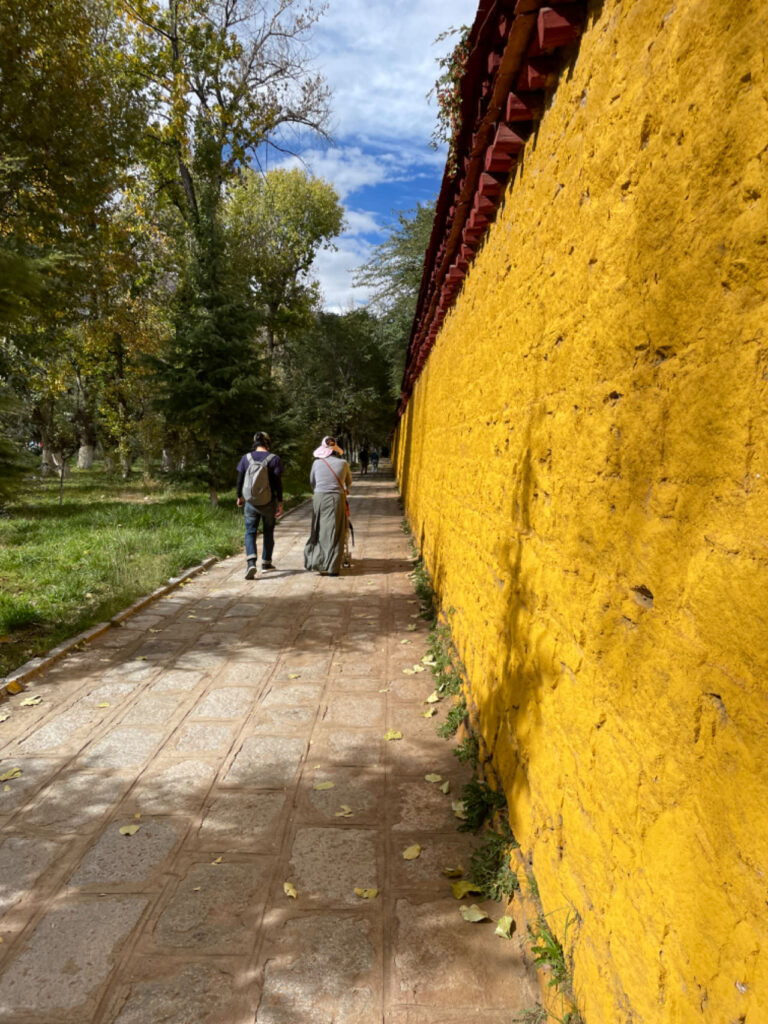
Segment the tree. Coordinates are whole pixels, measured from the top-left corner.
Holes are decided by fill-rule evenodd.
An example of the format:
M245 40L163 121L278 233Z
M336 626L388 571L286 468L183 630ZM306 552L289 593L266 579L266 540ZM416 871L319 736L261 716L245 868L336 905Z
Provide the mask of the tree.
M342 230L344 212L337 193L330 184L299 169L287 170L270 171L264 176L248 169L228 196L226 215L233 267L244 276L265 329L267 344L267 363L271 372L276 352L285 340L287 332L305 322L318 297L317 287L308 277L316 253Z
M0 0L0 277L0 336L3 340L2 381L20 383L19 393L42 396L40 408L27 407L25 419L35 415L45 420L45 433L53 437L54 422L65 422L67 415L57 416L56 403L68 390L61 388L61 363L69 329L81 313L83 295L90 279L93 238L107 215L110 198L123 184L144 114L137 86L121 53L126 36L114 0L26 0L24 4Z
M54 246L71 253L95 227L101 207L118 185L144 119L136 82L122 57L123 28L112 0L0 0L0 151L2 155L0 182L0 234L8 251L13 251L11 244L27 255L40 255Z
M322 131L328 114L328 92L321 77L311 71L304 43L321 12L296 0L165 0L122 0L135 25L134 61L146 79L151 115L143 149L157 187L177 209L180 219L179 283L173 336L166 358L160 362L163 407L170 425L190 432L202 456L202 467L215 502L217 488L224 480L231 448L244 444L244 426L265 396L255 342L256 326L251 298L229 264L221 208L225 185L240 174L249 159L256 159L258 148L289 124Z
M293 399L296 409L302 412L304 434L318 435L331 432L355 442L389 433L394 418L394 402L387 383L387 357L381 346L381 334L375 319L365 310L355 310L345 314L320 313L310 327L290 341L287 352L286 389Z
M389 377L394 395L398 394L402 378L406 353L423 273L425 256L432 230L435 206L434 202L417 205L416 211L399 211L398 225L393 227L387 239L375 247L369 260L359 268L355 275L354 284L371 288L369 308L378 318L381 332L381 342L389 363Z

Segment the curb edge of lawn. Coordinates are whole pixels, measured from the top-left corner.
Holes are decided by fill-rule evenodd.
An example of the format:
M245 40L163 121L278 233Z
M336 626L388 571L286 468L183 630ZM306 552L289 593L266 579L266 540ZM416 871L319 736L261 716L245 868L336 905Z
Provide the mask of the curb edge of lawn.
M112 628L120 625L125 621L193 577L208 569L220 560L218 556L211 556L198 565L186 570L177 577L171 577L168 582L116 614L108 621L100 623L63 642L46 653L31 659L0 680L0 701L25 690L25 684L37 675L68 654L99 637ZM286 511L281 517L282 521L307 502L306 499Z

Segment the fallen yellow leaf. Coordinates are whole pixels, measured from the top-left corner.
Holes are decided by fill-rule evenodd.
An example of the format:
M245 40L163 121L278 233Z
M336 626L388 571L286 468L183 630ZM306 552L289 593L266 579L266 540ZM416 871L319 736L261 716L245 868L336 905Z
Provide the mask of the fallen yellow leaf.
M135 835L137 831L142 827L136 824L132 824L134 825L129 825L120 827L119 832L122 835L129 837Z
M429 773L425 775L425 781L432 783L437 783L442 781L442 775L435 773Z
M326 781L320 782L314 784L313 788L317 791L323 791L332 789L335 785L335 783L331 781Z
M0 722L4 722L10 718L10 716L7 712L3 712L1 713L0 714Z
M435 690L426 698L425 703L433 704L437 702L441 699L436 690Z
M392 687L386 687L378 690L379 693L385 693L390 692L391 688Z
M429 666L434 666L436 663L434 656L430 655L425 655L421 660L424 665Z
M197 892L201 891L201 887L193 887L193 891Z
M450 781L445 781L440 787L442 793L447 795L450 791Z
M452 808L455 816L462 820L466 820L466 814L464 806L464 802L460 800L461 801L452 801Z
M399 740L403 738L402 732L392 729L385 733L383 738L388 741Z
M403 674L411 675L415 674L413 670L413 669L406 668L404 669L403 670Z
M19 767L15 767L6 771L4 774L0 775L0 782L6 782L19 777L22 775L22 771Z
M289 673L288 679L295 679L300 678L301 674L299 673Z
M20 703L20 707L33 706L38 705L42 703L42 697L38 695L34 695L24 699Z
M13 681L6 684L5 689L10 694L17 694L23 691L23 687L18 681Z
M454 898L460 900L470 893L481 894L483 890L471 882L464 880L452 882L451 888Z
M106 708L110 707L110 703L108 702L102 702L98 704L97 703L97 708Z
M446 867L442 869L442 874L449 878L459 878L463 875L464 871L462 864L455 867Z
M341 805L340 810L335 813L335 817L343 817L348 818L352 816L353 812L351 807L347 805Z
M402 639L400 642L401 645L408 645L412 642L411 641L410 639Z
M221 864L224 857L220 856L219 856L211 862L211 864L216 865Z
M482 911L477 904L473 904L468 907L461 907L460 910L461 915L465 921L474 923L486 920L490 920L489 915Z
M515 923L513 918L509 915L504 915L499 920L494 933L500 937L511 938L512 933L515 929Z
M379 890L376 888L360 888L356 887L353 892L362 899L373 899L377 897Z
M429 718L433 717L437 712L436 708L433 707L428 709L421 713L422 717Z
M421 853L422 847L418 844L414 844L403 851L402 857L406 860L413 860L419 858Z
M298 893L294 885L290 882L283 882L283 888L284 892L288 897L293 899L297 899Z
M425 667L422 665L417 663L413 665L413 672L416 673L421 673L425 671Z
M416 631L417 627L415 624L410 624L406 626L406 630L410 632Z

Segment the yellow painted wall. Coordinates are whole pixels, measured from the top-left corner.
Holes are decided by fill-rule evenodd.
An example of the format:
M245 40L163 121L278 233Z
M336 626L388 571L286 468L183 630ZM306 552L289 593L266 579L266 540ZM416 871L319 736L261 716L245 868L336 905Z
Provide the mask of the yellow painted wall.
M482 729L505 787L516 833L532 862L545 910L561 935L567 907L582 919L574 937L576 994L587 1024L768 1023L768 160L768 2L764 0L607 0L590 4L587 28L426 365L400 426L396 456L407 511L467 666Z

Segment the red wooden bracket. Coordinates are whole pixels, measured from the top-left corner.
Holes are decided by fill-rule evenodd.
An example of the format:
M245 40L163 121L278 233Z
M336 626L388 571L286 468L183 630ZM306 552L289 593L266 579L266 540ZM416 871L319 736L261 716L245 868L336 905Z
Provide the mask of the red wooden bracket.
M495 175L485 172L480 174L478 182L478 194L485 196L499 196L503 191L506 184L506 178L500 175Z
M544 51L567 45L575 41L581 34L584 13L581 4L568 4L552 7L542 7L538 14L537 21L537 40L540 50Z
M477 211L481 216L485 216L491 219L495 214L497 206L497 201L478 192L475 196L473 210Z
M550 57L533 57L526 61L522 66L517 85L518 91L533 91L545 89L557 72L556 62Z
M523 122L530 121L540 118L542 109L541 98L538 93L511 92L507 99L505 114L505 120L509 122Z

